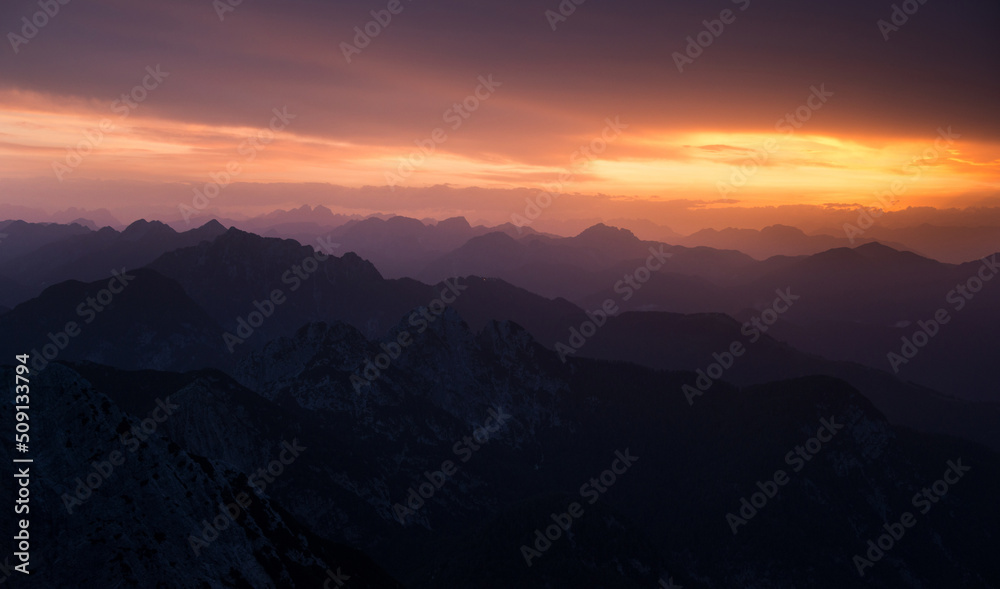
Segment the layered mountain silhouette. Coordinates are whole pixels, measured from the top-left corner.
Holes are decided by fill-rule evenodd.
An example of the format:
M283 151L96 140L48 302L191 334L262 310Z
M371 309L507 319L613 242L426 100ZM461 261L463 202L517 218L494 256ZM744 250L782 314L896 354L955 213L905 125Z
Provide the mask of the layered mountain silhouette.
M34 436L41 440L36 498L46 508L31 524L48 543L36 553L48 586L111 587L114 578L173 586L324 586L339 578L356 587L652 587L666 577L685 587L997 586L1000 573L994 558L1000 411L988 366L1000 314L988 280L956 310L948 292L990 267L987 259L952 265L877 243L757 260L743 252L643 241L627 230L599 224L571 238L470 226L459 218L431 225L399 218L347 222L340 234L306 242L265 236L213 223L181 234L157 222L135 223L122 232L75 226L14 225L17 247L0 258L5 269L77 249L72 260L18 285L55 281L0 315L2 357L31 352ZM885 357L943 306L950 315L897 373ZM346 247L353 241L385 256L402 247L414 276L387 278L378 265ZM909 510L918 519L880 558L869 557L870 546ZM947 476L950 484L923 513L913 498ZM115 565L81 582L80 562L107 559ZM225 512L240 496L251 503L227 520ZM115 450L126 460L104 475ZM217 538L205 527L221 514ZM860 576L857 557L874 561Z
M0 304L11 306L38 293L47 286L67 280L93 281L109 275L112 270L139 268L151 262L161 255L178 248L213 239L226 230L214 220L198 228L179 233L163 223L140 220L133 223L120 232L108 227L93 231L77 224L67 226L27 224L22 222L10 223L4 230L9 234L0 247L0 276L9 281L9 286L0 290Z
M993 529L967 525L991 510L998 487L996 455L972 444L894 429L869 402L841 381L811 376L739 390L721 382L692 407L678 393L685 375L576 358L565 365L513 323L493 323L476 335L451 311L421 335L379 380L359 395L351 384L352 360L381 348L347 325L311 324L247 357L236 373L242 385L221 373L135 373L94 365L51 366L40 381L51 401L38 410L39 429L67 447L40 480L40 496L56 507L39 521L39 532L54 538L100 538L98 553L118 555L125 578L162 579L180 563L192 563L174 574L175 586L322 583L324 572L336 567L363 586L394 587L382 569L408 587L516 585L533 588L597 578L603 586L644 588L668 572L682 586L733 586L749 576L776 584L853 587L859 577L852 560L921 487L933 483L956 459L972 471L892 552L893 560L866 571L867 585L892 587L900 575L928 584L959 583L964 587L991 586L1000 574L992 557ZM119 434L138 426L166 398L175 408L162 425L114 472L72 513L58 506L95 461L124 446ZM733 533L726 517L785 461L786 454L814 435L824 422L833 424L835 435L798 473L786 466L792 480ZM528 566L522 548L574 502L585 506L571 533ZM249 509L195 555L189 539L237 495L253 493ZM410 491L449 459L460 466L412 514L399 515ZM257 469L278 457L290 437L301 453L260 494L249 482ZM581 497L579 489L625 453L634 460L614 483ZM503 416L503 426L476 446L454 447L486 422L492 411ZM58 539L41 552L46 563L65 550ZM45 566L54 584L75 573ZM123 512L130 515L130 532L118 531ZM54 530L79 530L60 537Z
M694 246L706 246L718 249L729 249L741 251L757 259L764 260L777 255L809 255L840 247L846 247L874 242L875 238L867 235L859 237L853 241L842 234L838 237L824 234L816 235L808 235L800 229L784 225L772 225L759 230L728 228L722 230L704 229L682 238L677 242L683 245ZM890 244L899 249L906 249L906 245Z

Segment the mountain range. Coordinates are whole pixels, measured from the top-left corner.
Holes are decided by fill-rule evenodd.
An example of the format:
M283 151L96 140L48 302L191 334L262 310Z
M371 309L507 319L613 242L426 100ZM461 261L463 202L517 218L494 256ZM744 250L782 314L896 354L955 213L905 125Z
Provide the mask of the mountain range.
M39 452L34 533L49 540L35 552L49 586L109 586L114 578L155 580L172 586L321 586L338 577L357 587L651 587L668 578L685 587L997 586L1000 572L995 562L1000 408L988 362L1000 313L988 282L956 311L948 292L990 266L983 260L951 265L877 243L760 260L738 251L643 241L630 231L599 224L573 237L470 225L460 218L432 225L398 218L352 220L335 233L292 239L259 235L213 222L181 233L155 221L96 231L81 225L8 224L11 248L0 256L2 278L16 283L0 321L3 358L31 352L33 432ZM932 319L940 306L951 311L898 374L885 360L895 341ZM878 558L867 556L870 546L909 510L919 522ZM915 496L949 471L962 476L924 512ZM377 262L351 250L354 242L377 258L401 249L397 269L410 275L387 277ZM115 565L82 582L79 563L109 557ZM13 383L13 367L0 370Z

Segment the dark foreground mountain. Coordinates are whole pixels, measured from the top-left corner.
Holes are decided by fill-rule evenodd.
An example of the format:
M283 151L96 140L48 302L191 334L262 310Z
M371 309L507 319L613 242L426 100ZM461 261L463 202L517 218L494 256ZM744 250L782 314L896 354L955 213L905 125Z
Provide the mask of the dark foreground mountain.
M0 341L0 351L6 359L24 353L32 353L31 367L38 372L54 360L87 360L131 369L148 368L168 369L213 366L224 368L232 364L231 357L220 344L222 330L205 311L192 301L177 283L151 270L141 269L122 273L88 284L76 281L68 281L48 288L37 297L19 305L0 317L0 330L7 336Z
M128 414L72 370L56 364L33 381L34 399L31 416L34 461L29 467L31 496L25 516L29 517L31 587L182 587L321 587L326 579L339 574L351 575L351 587L383 588L399 586L360 552L315 536L226 461L195 454L154 432L159 422L202 411L192 399L164 397L152 405L156 412ZM5 529L14 530L16 526L12 511L2 518ZM13 411L12 398L5 396L1 402L6 415ZM3 368L0 373L7 382L14 382L13 369ZM3 445L0 456L10 464L10 445ZM13 487L7 486L4 495L13 504ZM125 378L110 390L125 384Z
M81 563L110 560L128 580L170 579L170 586L321 586L327 569L351 575L351 586L393 587L379 567L410 587L654 587L661 577L686 587L991 587L1000 583L996 552L998 456L972 443L893 428L867 400L842 381L812 376L740 389L721 381L689 403L684 389L697 375L575 358L564 363L515 324L491 322L478 334L450 310L419 334L402 323L381 341L370 341L348 324L311 324L245 358L233 379L220 372L166 373L123 371L93 364L49 367L33 388L47 400L35 408L39 430L39 536L47 539L38 562L57 586L108 586L111 577L80 583ZM242 493L253 493L251 506L195 556L189 537ZM117 450L126 458L70 515L63 498ZM362 386L353 378L368 359L385 364L378 356L406 330L413 340ZM868 565L856 561L908 511L916 522ZM148 441L132 443L146 420ZM913 500L925 488L935 499Z

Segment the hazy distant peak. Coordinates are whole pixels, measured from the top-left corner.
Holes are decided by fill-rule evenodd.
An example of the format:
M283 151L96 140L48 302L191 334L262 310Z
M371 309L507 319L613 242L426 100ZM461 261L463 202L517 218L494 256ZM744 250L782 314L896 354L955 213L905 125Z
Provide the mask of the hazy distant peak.
M516 239L508 234L501 231L491 231L491 232L472 238L462 248L467 249L471 246L479 245L480 246L504 246L516 243Z
M57 223L65 223L72 219L83 219L89 221L99 227L109 226L110 227L120 228L125 225L112 215L108 210L104 208L93 210L87 210L82 208L73 207L60 211L49 216L51 221Z
M777 237L802 237L807 235L800 229L792 226L776 224L762 228L759 233Z
M458 216L439 221L436 226L441 229L456 230L466 230L471 229L471 225L464 216Z
M620 242L623 241L638 241L638 239L630 230L609 226L602 223L599 223L586 229L574 238L582 241L605 241L612 240Z
M523 226L515 225L509 221L493 228L496 231L501 231L507 233L514 233L520 235L522 234L527 235L540 235L539 232L527 225Z

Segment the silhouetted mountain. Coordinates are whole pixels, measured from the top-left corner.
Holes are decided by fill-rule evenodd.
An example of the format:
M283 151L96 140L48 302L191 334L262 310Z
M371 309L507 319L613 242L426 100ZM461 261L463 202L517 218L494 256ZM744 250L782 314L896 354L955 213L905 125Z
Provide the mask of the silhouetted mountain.
M1000 247L1000 226L971 226L967 225L949 226L939 226L923 223L918 225L886 227L879 223L866 230L862 237L876 239L887 244L901 244L897 249L907 249L946 263L959 264L995 253Z
M798 349L830 359L857 362L882 370L898 370L901 377L960 398L996 401L999 378L979 368L989 362L988 353L1000 344L995 326L1000 324L1000 298L990 295L995 257L959 265L944 264L909 252L900 252L882 244L872 243L854 248L837 248L806 257L777 257L764 261L726 267L722 261L724 252L703 248L685 251L666 247L673 256L638 289L626 288L621 281L636 270L636 265L568 277L551 269L547 275L562 278L563 290L548 285L548 296L563 296L589 311L600 308L604 300L612 299L620 309L690 313L725 313L745 322L758 315L772 303L776 289L788 289L802 300L786 312L770 334L794 344ZM889 353L901 354L904 338L912 338L925 324L933 333L916 357L904 363L889 361ZM946 323L936 330L929 322L943 308ZM584 296L566 291L569 287L594 289ZM700 249L704 268L725 270L710 273L698 270ZM972 293L967 288L979 286L983 293ZM979 279L980 270L989 280Z
M461 245L471 238L492 231L501 231L516 236L535 231L516 228L509 223L495 227L471 226L463 216L440 221L415 219L389 215L372 215L368 216L335 214L321 205L314 208L306 206L288 211L281 210L249 219L233 221L229 225L267 237L294 239L305 245L335 244L340 253L354 252L376 264L382 274L390 278L413 277L415 268L421 268L431 260Z
M359 217L355 215L342 215L333 213L329 208L321 205L315 206L303 205L296 209L286 210L278 210L249 219L245 223L255 225L259 228L270 227L276 225L295 223L313 223L325 226L336 226Z
M373 217L358 221L352 221L330 231L326 238L340 244L341 251L352 251L375 264L383 275L390 278L410 277L420 278L418 271L431 261L476 237L491 232L499 232L512 236L520 235L517 228L510 224L492 228L481 226L472 227L463 217L447 219L431 225L405 217L393 217L386 219ZM436 282L445 278L430 281Z
M565 366L513 324L492 324L475 336L453 314L424 332L359 394L351 383L360 356L373 357L383 349L374 342L361 351L335 327L311 326L248 357L239 373L243 383L286 407L299 408L339 421L333 429L358 440L384 472L382 481L347 482L386 519L394 518L393 505L406 500L407 490L452 455L452 445L496 407L511 415L510 423L421 506L386 546L399 542L390 552L372 554L412 586L492 587L498 582L525 587L544 587L577 568L618 587L651 586L665 569L684 586L737 586L736 578L766 578L783 587L823 578L822 587L852 586L858 578L850 558L885 521L883 510L908 501L913 489L939 478L949 456L968 455L993 466L996 455L943 438L933 439L893 430L867 401L836 380L809 378L763 385L740 392L720 381L690 408L681 389L695 375L655 372L633 366L572 359ZM920 539L895 548L908 576L943 582L949 573L972 586L987 586L999 574L982 545L973 543L960 521L992 503L991 490L976 488L949 505L968 515L928 520ZM781 492L780 498L734 539L725 515L740 508L739 498L756 490L753 482L771 474L789 450L813 434L823 418L845 422L845 431ZM535 542L534 530L551 524L550 514L566 510L580 484L607 467L624 448L639 459L595 507L587 506L572 535L527 568L520 547ZM978 554L947 574L948 559L929 560L938 549L930 536L940 534ZM868 571L876 586L889 586L899 571L890 566ZM831 555L804 568L801 559L818 552ZM979 541L991 543L992 533L978 527ZM822 536L802 532L822 528ZM397 339L393 331L382 342Z
M738 274L756 267L753 259L739 252L713 250L709 248L689 248L639 240L631 232L599 224L570 239L540 235L526 236L520 239L495 233L472 239L461 247L429 264L415 276L426 281L432 281L450 273L461 275L473 274L500 278L528 290L550 297L563 297L578 303L587 300L587 296L595 292L610 292L622 277L649 263L660 272L688 275L728 283Z
M784 225L771 225L760 230L728 228L721 230L705 229L679 239L675 243L688 246L708 246L716 249L735 250L745 253L761 261L774 256L792 256L809 255L840 247L851 247L875 241L875 237L868 235L855 238L854 243L841 232L841 236L825 235L808 235L797 228ZM904 245L892 243L898 249L908 249Z
M738 357L731 358L731 366L724 371L724 379L742 387L811 375L826 375L842 379L861 392L891 423L923 432L947 434L977 442L1000 452L1000 433L995 426L1000 420L1000 404L994 401L975 402L947 396L933 390L895 378L886 367L873 368L852 362L836 362L802 352L765 334L758 335L743 332L739 322L723 314L687 315L630 312L612 318L573 355L623 362L630 362L656 369L675 370L705 370L718 362L716 355L726 355L734 342L740 342L745 351ZM783 323L778 323L772 329L779 332ZM563 334L563 343L567 342L570 334Z
M144 266L166 252L214 238L224 232L225 228L215 220L197 228L179 234L163 223L140 220L130 225L121 233L107 226L95 232L83 230L79 225L62 229L52 226L42 231L69 233L61 239L47 239L36 247L10 258L0 257L0 274L20 285L0 301L10 306L34 296L47 286L67 280L93 281L109 275L112 270L133 269ZM18 240L24 244L29 240Z
M110 227L116 229L124 228L124 224L120 221L106 208L94 209L93 210L75 207L71 207L67 209L51 214L51 221L57 223L72 223L76 220L82 218L92 222L97 227Z
M887 359L920 320L930 319L954 287L977 273L980 263L953 266L873 243L852 249L839 248L800 258L776 257L759 263L741 253L642 242L629 232L598 225L571 239L534 235L517 239L500 232L476 237L438 261L437 274L465 276L455 308L478 329L490 320L515 319L547 346L565 339L568 328L585 320L582 310L595 311L610 299L620 312L632 310L692 313L723 312L746 322L773 301L775 288L789 288L804 301L784 314L770 334L794 344L798 349L833 360L857 362L882 371L898 369L902 377L943 392L969 399L995 400L995 377L974 367L987 360L990 347L968 346L968 341L994 342L998 336L989 328L1000 321L997 299L979 295L913 362L893 366ZM291 240L266 239L233 229L214 242L201 239L223 229L217 222L184 234L176 234L161 224L138 222L120 235L109 229L79 237L144 244L155 250L183 237L202 244L167 253L150 266L175 279L224 332L232 335L277 288L290 302L279 305L274 316L252 330L250 348L272 338L289 335L305 322L343 320L375 338L420 306L430 305L446 286L433 287L410 280L385 280L371 264L350 253L317 263L311 272L297 268L315 251ZM420 233L428 228L417 221L400 218L392 221L373 220L372 225L407 227ZM642 276L649 279L634 289L623 280L651 264L661 267ZM445 223L460 230L469 225L459 219ZM0 282L0 290L16 291L18 285ZM504 280L482 280L473 276L498 276ZM213 361L185 367L217 366Z
M26 351L80 364L47 366L32 385L47 395L37 432L53 449L40 497L57 507L89 473L166 399L178 407L126 461L74 516L53 508L38 523L51 544L40 557L86 557L78 541L111 537L95 553L122 562L125 578L154 578L170 569L177 586L320 586L338 566L359 586L393 587L389 574L410 587L553 587L569 580L581 586L652 587L664 575L687 587L858 585L855 559L910 505L914 493L933 484L955 460L973 469L893 547L890 558L865 571L865 586L988 586L1000 584L994 527L967 523L994 520L1000 458L973 439L997 448L997 406L964 402L901 381L882 369L825 360L780 342L780 333L798 333L814 346L832 340L820 321L844 320L853 312L874 330L877 316L859 312L885 290L894 287L895 313L918 307L940 285L977 272L978 265L952 266L875 244L757 262L737 252L643 242L627 231L597 226L574 238L485 234L462 245L471 264L507 247L498 267L551 266L587 285L656 261L661 265L629 302L612 290L605 297L646 306L662 305L662 284L686 282L738 316L621 312L605 321L563 363L564 346L589 317L566 298L549 299L497 278L472 275L432 286L410 279L386 280L373 264L352 253L320 258L312 246L233 230L162 255L127 279L59 283L0 316L7 358ZM253 494L253 506L195 558L188 538L241 492ZM842 424L769 495L762 486L826 423ZM800 297L752 344L740 322L774 307L776 287ZM250 479L289 448L303 448L261 491ZM172 234L155 223L139 223L115 239L147 243ZM539 539L575 502L581 510L545 548ZM731 517L758 491L762 496L734 533ZM964 319L996 307L984 294L970 303ZM253 332L233 350L223 333L239 334L241 320ZM744 340L746 352L729 362L718 356ZM478 428L501 416L502 425L485 436ZM47 577L59 587L70 572L57 571ZM716 375L711 363L732 364ZM398 226L423 232L408 219Z
M48 288L36 298L20 304L0 317L0 331L7 336L0 340L0 352L8 357L32 351L32 363L36 368L45 364L47 360L82 360L110 364L121 368L188 369L205 366L227 367L232 362L223 345L222 330L184 291L176 282L148 269L131 270L91 283L68 281Z
M680 243L684 236L668 227L653 222L647 219L633 219L615 218L606 220L605 223L611 226L626 228L630 230L642 239L652 241L659 241L674 244Z
M0 263L4 263L25 255L45 245L62 240L72 236L90 233L90 229L78 223L66 225L47 223L28 223L17 220L0 221L0 233L4 234L0 242Z
M581 310L564 301L552 301L498 281L464 276L432 286L409 279L385 280L371 263L351 253L316 261L314 250L291 240L265 238L233 229L215 240L165 254L149 267L178 281L189 295L218 323L235 335L240 320L259 309L254 303L264 303L278 289L283 300L263 324L254 328L252 348L274 337L290 335L305 323L313 321L343 321L354 326L370 337L377 337L420 307L427 307L443 296L479 327L492 319L511 319L521 322L534 333L552 337L569 324L566 316L584 316Z
M58 364L32 379L37 391L45 391L45 402L32 405L32 433L45 441L44 458L31 464L30 492L31 579L36 586L102 588L118 586L221 587L321 587L331 570L352 576L351 587L383 588L400 586L358 551L314 535L271 498L247 481L257 468L240 470L222 458L196 454L165 437L162 431L151 432L143 422L154 423L148 412L128 414L75 372ZM149 404L167 422L195 422L209 413L198 398L182 394L198 385L194 383L173 397L168 394ZM108 377L101 384L116 390L126 384L127 378ZM88 571L68 563L105 563ZM7 381L14 381L14 370L3 367L0 372ZM4 412L13 411L12 398L0 400ZM10 514L1 519L5 525L16 526ZM266 467L276 456L272 454L257 464ZM9 463L12 456L6 446L0 453ZM211 434L217 436L226 432L215 425ZM130 396L127 391L115 390L119 396Z
M939 263L908 252L898 252L884 246L870 244L859 248L831 250L799 261L746 285L740 300L765 302L775 288L791 288L802 300L781 317L785 322L774 329L773 336L785 339L803 351L815 353L831 359L855 361L884 370L897 369L902 377L962 398L995 401L998 379L981 368L987 360L988 351L1000 343L994 326L1000 324L1000 299L988 292L994 285L979 278L980 271L990 278L998 270L990 270L992 262L978 261L957 266ZM890 363L889 353L902 354L903 338L911 338L922 329L920 321L933 333L906 364ZM970 280L982 284L983 292L977 295L965 290L969 297L958 294ZM946 323L935 328L930 323L942 309ZM732 313L738 318L745 320L753 311Z

